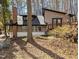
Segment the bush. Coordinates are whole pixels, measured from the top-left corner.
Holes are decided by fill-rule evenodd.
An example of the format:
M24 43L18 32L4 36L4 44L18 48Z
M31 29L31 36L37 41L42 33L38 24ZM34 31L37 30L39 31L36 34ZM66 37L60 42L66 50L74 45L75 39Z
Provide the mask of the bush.
M72 41L77 41L77 29L74 27L71 28L69 25L64 25L61 27L58 26L57 28L53 29L52 30L48 32L48 36L49 35L62 38L64 39L68 39ZM76 38L76 39L75 40L75 38Z
M72 30L70 30L70 26L66 25L62 26L63 27L58 26L57 28L51 30L51 32L50 30L48 34L51 35L62 37L67 33L68 33Z

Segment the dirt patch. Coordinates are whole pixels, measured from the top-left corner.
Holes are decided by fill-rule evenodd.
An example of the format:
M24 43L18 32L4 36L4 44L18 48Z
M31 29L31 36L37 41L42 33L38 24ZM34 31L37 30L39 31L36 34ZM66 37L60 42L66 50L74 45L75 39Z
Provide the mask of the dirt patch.
M69 41L58 38L50 37L49 36L48 40L38 39L40 38L36 39L38 38L34 38L34 40L30 42L29 41L26 45L26 38L22 39L24 40L20 39L19 39L12 41L11 45L9 49L6 49L0 50L0 59L77 59L77 53L78 55L77 50L77 44L69 42Z

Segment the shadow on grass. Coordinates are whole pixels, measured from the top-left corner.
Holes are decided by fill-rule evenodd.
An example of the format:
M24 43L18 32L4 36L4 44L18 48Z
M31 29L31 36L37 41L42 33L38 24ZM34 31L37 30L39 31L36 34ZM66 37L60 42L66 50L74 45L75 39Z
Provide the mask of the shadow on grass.
M27 41L34 46L47 54L51 57L55 59L63 59L65 58L61 57L55 53L54 53L51 51L41 46L33 40L32 40ZM26 42L19 38L20 39L16 40L16 42L21 48L22 49L30 55L33 59L37 59L37 57L36 57L32 54L26 51L28 50L23 46L27 45L25 44Z
M54 53L51 51L43 47L38 44L33 40L28 42L30 43L36 47L37 48L46 53L51 57L55 59L64 59L64 58L59 56L55 53Z
M14 41L20 46L21 50L24 50L28 55L34 59L36 59L38 58L27 51L26 47L24 47L26 44L27 43L20 38L18 38L18 39Z

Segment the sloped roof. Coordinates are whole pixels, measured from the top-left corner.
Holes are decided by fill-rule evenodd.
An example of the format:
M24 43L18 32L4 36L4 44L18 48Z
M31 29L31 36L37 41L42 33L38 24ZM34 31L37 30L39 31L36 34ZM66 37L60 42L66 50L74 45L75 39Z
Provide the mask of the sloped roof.
M33 18L32 21L32 25L40 25L39 19L37 18Z
M48 9L47 8L43 8L43 11L47 10L48 11L59 13L63 14L67 14L67 12L60 11ZM70 14L67 15L74 16L74 14L72 14L70 13Z
M39 20L40 24L44 25L46 23L44 21L44 17L42 16L37 16Z
M32 16L32 24L33 26L37 26L46 25L44 21L44 17L42 16ZM27 19L23 20L23 16L17 16L17 26L23 26L21 25L27 26ZM10 25L13 23L10 22L6 24ZM24 17L28 17L26 16L24 15Z

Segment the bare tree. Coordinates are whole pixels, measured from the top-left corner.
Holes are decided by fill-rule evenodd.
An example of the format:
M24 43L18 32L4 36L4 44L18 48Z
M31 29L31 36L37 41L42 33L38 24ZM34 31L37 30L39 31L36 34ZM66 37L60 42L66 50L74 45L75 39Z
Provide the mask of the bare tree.
M13 0L13 24L15 24L16 25L17 21L17 4L16 0ZM14 26L13 27L13 38L15 39L17 36L17 26Z
M32 36L32 9L31 0L27 0L27 9L28 19L27 22L28 28L27 32L29 33L27 33L28 41L31 41L33 39Z

